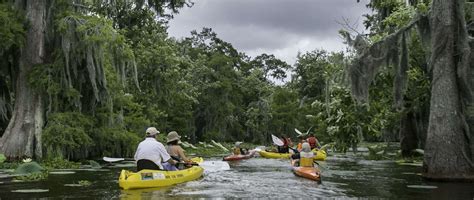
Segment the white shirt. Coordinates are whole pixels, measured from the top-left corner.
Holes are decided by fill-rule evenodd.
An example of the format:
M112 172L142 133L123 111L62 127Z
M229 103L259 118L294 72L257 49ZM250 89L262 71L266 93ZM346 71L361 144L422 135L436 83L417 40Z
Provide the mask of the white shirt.
M152 161L156 164L162 169L164 168L161 164L162 161L167 161L172 158L170 156L167 152L163 144L159 142L154 138L146 138L144 141L140 142L137 148L134 158L137 161L141 159L146 159Z

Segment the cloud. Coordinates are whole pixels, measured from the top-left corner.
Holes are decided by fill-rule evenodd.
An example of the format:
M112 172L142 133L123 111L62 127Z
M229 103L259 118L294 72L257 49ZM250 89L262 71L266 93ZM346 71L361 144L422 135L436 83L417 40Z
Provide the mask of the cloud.
M189 36L191 30L200 30L204 27L210 27L217 33L218 37L233 44L235 48L246 53L252 57L262 53L270 53L286 61L290 64L294 64L298 51L304 52L320 48L328 50L342 50L344 47L337 31L343 27L336 21L343 21L343 17L358 25L359 30L362 30L362 14L370 12L365 6L366 2L359 3L355 0L195 0L195 5L191 8L183 8L170 23L169 34L177 38Z

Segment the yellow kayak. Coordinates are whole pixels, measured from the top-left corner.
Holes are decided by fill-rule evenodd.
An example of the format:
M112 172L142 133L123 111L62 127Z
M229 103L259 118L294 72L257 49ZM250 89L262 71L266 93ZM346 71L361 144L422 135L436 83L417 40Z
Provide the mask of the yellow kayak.
M291 154L287 153L279 153L263 151L259 151L259 153L262 157L266 158L283 159L289 159ZM327 156L326 152L323 150L312 149L314 150L312 151L316 153L315 160L325 160Z
M160 187L169 186L190 181L200 178L202 176L204 169L199 166L193 166L184 170L172 171L150 170L145 169L135 173L127 170L122 170L119 179L119 186L124 189L134 189L145 188ZM196 158L192 161L199 161L196 163L200 163L204 160L201 158Z

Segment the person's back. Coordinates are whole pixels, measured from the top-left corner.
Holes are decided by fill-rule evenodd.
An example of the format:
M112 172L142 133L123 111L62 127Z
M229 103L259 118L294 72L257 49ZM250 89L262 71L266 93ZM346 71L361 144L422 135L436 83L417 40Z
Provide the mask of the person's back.
M233 150L233 155L241 155L241 151L240 147L234 147Z
M289 141L287 137L283 136L281 139L281 140L283 143L283 145L282 146L278 146L278 153L289 153L289 145L291 144L288 144L292 141Z
M192 162L184 153L184 149L179 145L181 136L175 131L171 131L167 136L167 145L169 145L165 148L172 158L181 163L181 165L176 166L168 164L164 164L165 169L172 171L180 169L184 169L184 167L182 164L183 160L185 162Z
M312 167L314 166L313 161L314 163L314 153L311 151L309 143L303 143L302 148L302 152L300 152L299 166L302 167Z
M144 141L140 142L138 146L134 157L137 162L137 170L146 169L158 170L163 169L162 161L166 161L170 160L170 156L167 152L163 144L159 142L155 139L155 135L159 132L154 127L150 127L146 132L147 135ZM146 163L150 163L142 161L150 161L154 163L157 167L151 167L147 164L146 168L145 166L140 166L140 163Z
M239 146L243 143L241 142L235 142L235 144L233 150L232 149L233 155L241 155L245 154L245 153L241 147Z

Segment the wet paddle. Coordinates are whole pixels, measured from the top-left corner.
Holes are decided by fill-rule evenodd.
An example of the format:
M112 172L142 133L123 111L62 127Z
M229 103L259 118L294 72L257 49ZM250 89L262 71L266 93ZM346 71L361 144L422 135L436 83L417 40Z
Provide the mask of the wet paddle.
M200 163L194 163L190 165L201 166L207 172L223 171L231 169L228 163L227 162L219 161L204 161ZM134 161L134 159L128 158L119 158L103 157L103 160L110 163L114 162L127 161Z

